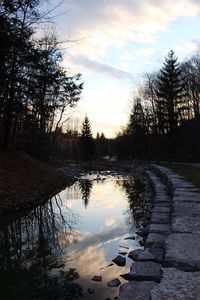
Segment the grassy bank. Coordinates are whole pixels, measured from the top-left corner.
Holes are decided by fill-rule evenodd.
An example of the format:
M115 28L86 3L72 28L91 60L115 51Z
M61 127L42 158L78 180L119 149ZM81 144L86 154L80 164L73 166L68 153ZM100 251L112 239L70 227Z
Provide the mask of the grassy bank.
M184 179L188 181L193 182L194 185L198 188L200 188L200 168L188 165L180 164L167 164L165 165L168 169L169 168L178 174L182 176L183 176Z
M48 196L70 184L70 180L65 176L52 167L46 164L36 160L25 154L16 152L7 152L0 149L0 214L11 213L15 211L33 206L48 198Z

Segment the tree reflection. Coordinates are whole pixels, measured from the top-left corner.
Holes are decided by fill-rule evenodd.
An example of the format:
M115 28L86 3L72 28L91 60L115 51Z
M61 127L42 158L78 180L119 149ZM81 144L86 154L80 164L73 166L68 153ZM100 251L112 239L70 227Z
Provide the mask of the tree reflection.
M74 268L67 271L60 271L60 268L64 267L64 261L62 260L63 246L68 246L71 240L76 239L77 232L72 228L76 223L77 219L71 210L62 207L62 202L61 197L57 196L43 205L37 207L25 216L16 220L8 225L1 226L0 231L0 278L2 286L1 293L7 295L4 299L67 299L78 299L82 292L81 286L73 282L79 275Z
M117 181L117 184L123 188L123 190L125 190L129 204L129 208L126 220L131 229L132 226L133 228L133 225L136 221L134 217L134 215L136 211L145 209L146 205L146 203L144 195L144 185L141 181L136 178L131 178L128 180L121 180Z
M92 188L93 184L92 180L84 179L83 179L79 181L79 186L81 191L82 197L81 195L82 199L82 200L85 206L85 208L87 208L89 201Z

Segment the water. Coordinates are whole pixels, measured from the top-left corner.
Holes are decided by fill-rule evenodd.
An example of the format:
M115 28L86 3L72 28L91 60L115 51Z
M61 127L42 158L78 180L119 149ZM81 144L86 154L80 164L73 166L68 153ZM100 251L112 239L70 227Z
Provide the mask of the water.
M0 232L0 259L1 293L5 292L5 299L99 299L114 298L118 293L118 287L110 288L106 283L115 278L119 278L121 282L125 282L120 275L128 272L132 262L126 254L126 267L120 267L116 265L110 265L120 251L127 252L140 247L133 216L134 211L143 205L143 186L133 178L124 178L120 176L112 176L107 174L100 176L96 174L84 177L72 186L67 188L43 205L35 208L24 216L1 225ZM91 279L95 275L102 276L102 282L96 282Z

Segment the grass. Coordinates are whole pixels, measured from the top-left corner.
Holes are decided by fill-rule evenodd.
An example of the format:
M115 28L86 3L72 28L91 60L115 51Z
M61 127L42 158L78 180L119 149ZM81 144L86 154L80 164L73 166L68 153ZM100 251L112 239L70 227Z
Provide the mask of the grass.
M165 164L165 168L166 167L170 169L180 175L187 181L193 182L192 183L196 186L194 187L200 188L200 168L188 165L180 164Z

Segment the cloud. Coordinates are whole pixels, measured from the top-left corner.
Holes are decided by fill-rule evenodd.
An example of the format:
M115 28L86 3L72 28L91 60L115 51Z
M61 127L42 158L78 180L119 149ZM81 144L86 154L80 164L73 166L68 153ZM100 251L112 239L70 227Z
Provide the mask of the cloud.
M74 63L85 67L90 70L94 72L113 77L117 79L132 79L132 74L128 72L118 68L112 66L108 64L103 63L95 60L93 60L82 55L79 55L75 57L77 58L71 58L71 59Z
M81 39L78 47L82 54L93 59L102 58L106 53L109 47L121 47L128 41L148 43L154 42L157 34L158 33L166 30L170 22L174 21L181 17L191 17L198 16L200 12L200 8L199 1L191 0L178 1L170 0L151 0L122 0L94 0L72 0L68 2L66 8L69 11L66 18L59 21L63 23L62 28L63 33L70 35L74 39Z

